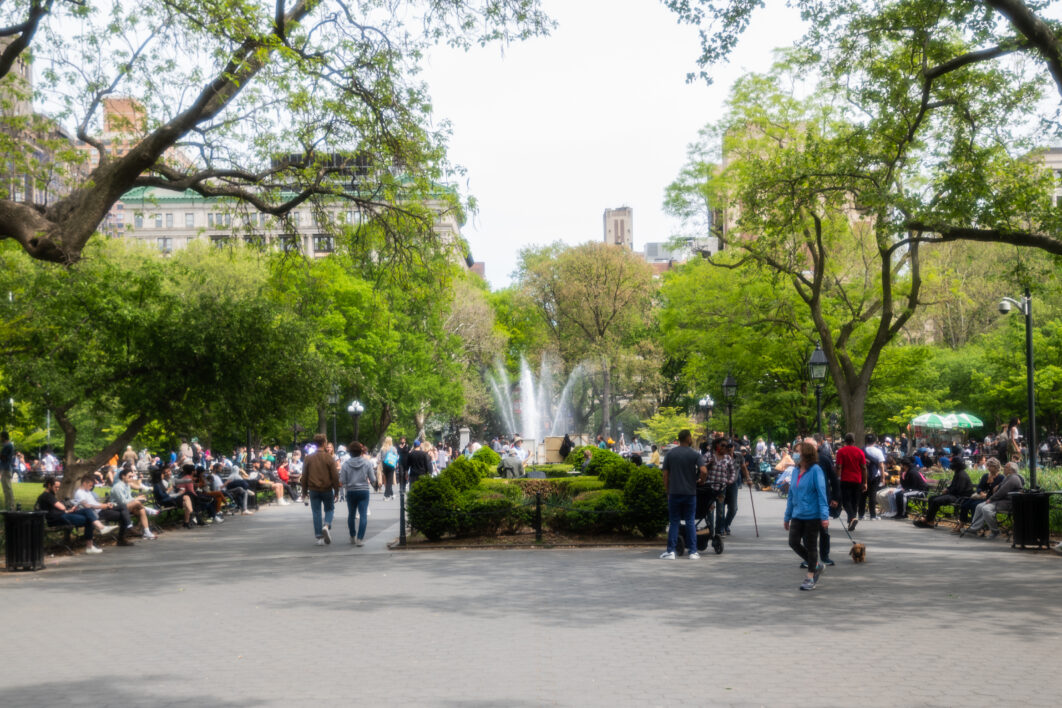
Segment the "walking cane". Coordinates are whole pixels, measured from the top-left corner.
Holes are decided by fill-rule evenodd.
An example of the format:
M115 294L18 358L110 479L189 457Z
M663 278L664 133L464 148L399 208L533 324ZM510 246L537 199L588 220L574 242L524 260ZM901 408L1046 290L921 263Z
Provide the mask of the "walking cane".
M759 537L758 528L758 524L755 511L754 504L754 497L751 483L749 483L748 488L750 492L750 502L752 510L754 521L754 525L757 539Z

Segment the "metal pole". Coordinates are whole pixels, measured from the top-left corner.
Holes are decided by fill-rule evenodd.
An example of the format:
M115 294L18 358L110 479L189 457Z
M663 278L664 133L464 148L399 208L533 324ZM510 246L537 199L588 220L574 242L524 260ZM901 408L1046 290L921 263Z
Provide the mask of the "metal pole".
M406 530L405 493L404 489L405 485L404 482L399 481L400 520L400 528L399 545L404 547L407 543Z
M821 384L817 383L815 388L817 408L817 417L816 419L817 431L821 436L822 432L822 420L821 397Z
M337 416L335 411L333 408L333 420L332 441L334 444L338 444L337 431Z
M536 542L542 542L542 511L541 507L542 501L542 492L536 492L536 507L534 523L535 533L535 538Z
M356 413L353 417L354 429L354 435L353 440L358 441L359 439L359 433L360 413Z
M1033 327L1031 309L1031 298L1030 289L1026 287L1024 293L1024 306L1026 322L1026 355L1028 412L1030 488L1037 489L1037 475L1036 471L1037 459L1037 432L1035 412L1035 398L1034 375Z
M728 401L727 405L728 409L728 435L729 439L733 440L732 412L732 404Z

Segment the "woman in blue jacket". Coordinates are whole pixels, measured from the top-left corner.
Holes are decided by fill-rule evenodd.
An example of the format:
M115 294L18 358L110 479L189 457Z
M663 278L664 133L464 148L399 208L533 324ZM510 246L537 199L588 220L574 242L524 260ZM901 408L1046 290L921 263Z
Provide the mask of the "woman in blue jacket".
M829 528L829 510L824 472L816 462L818 456L815 444L808 439L800 444L800 465L790 484L783 526L789 533L789 546L807 563L808 573L799 590L810 591L814 588L824 567L818 556L818 544L819 530Z

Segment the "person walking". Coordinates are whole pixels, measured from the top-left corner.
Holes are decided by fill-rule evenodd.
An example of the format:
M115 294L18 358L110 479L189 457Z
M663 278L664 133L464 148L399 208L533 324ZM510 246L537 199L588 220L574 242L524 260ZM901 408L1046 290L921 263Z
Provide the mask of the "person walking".
M396 467L399 463L399 454L397 449L394 445L391 437L387 436L380 451L379 458L381 462L382 473L384 485L384 500L394 498L394 487Z
M709 520L714 536L727 535L727 529L725 511L725 498L727 486L736 480L737 473L733 458L729 456L729 441L722 437L713 439L710 451L706 451L700 458L701 470L707 484L711 489L712 496L715 501L714 522L711 518L711 512L709 512Z
M405 436L402 436L397 447L398 457L397 479L400 491L407 491L409 456L411 449Z
M362 547L367 524L367 515L370 498L370 488L375 480L375 467L365 454L366 450L360 442L355 441L348 445L349 457L344 461L339 474L340 484L345 490L346 500L348 508L348 527L351 544Z
M331 527L334 516L334 505L340 486L336 460L327 448L327 437L321 433L314 436L314 442L317 447L315 452L305 458L301 483L302 493L308 497L311 508L316 545L320 546L332 543Z
M663 461L663 481L667 496L669 522L666 551L659 558L672 560L676 558L675 551L677 544L680 521L685 521L686 546L691 560L700 559L696 543L695 522L697 484L705 481L706 473L700 465L701 455L691 447L693 443L691 432L687 429L681 430L678 437L679 445L668 452Z
M15 451L14 446L10 439L8 431L0 431L0 487L2 485L4 509L9 511L14 509L14 497L12 483L12 475L15 459Z
M420 439L414 440L414 449L409 453L408 460L407 474L410 491L412 490L413 484L418 480L423 477L431 475L432 465L429 455L423 450L424 444Z
M799 588L803 591L814 590L824 567L818 556L818 537L821 529L829 529L829 510L824 472L817 462L817 449L813 443L805 441L800 444L800 463L799 468L790 485L784 519L784 529L789 532L789 545L802 559L807 566L807 575Z
M845 435L845 445L838 450L836 456L836 463L839 469L842 504L847 517L849 531L855 530L857 522L857 509L861 494L867 491L867 470L866 457L862 449L855 446L855 435L850 432ZM813 451L813 454L817 457L817 452Z
M823 471L827 489L827 496L831 518L838 518L840 514L841 493L840 488L840 480L835 470L829 447L823 439L822 434L816 433L814 438L817 448L817 463ZM822 528L819 534L819 544L820 558L824 565L832 567L836 563L830 558L831 538L828 528Z
M865 438L866 444L864 451L867 473L865 487L861 493L858 505L858 519L863 520L868 507L871 520L877 520L876 500L885 467L885 455L877 443L877 437L872 433L868 433Z

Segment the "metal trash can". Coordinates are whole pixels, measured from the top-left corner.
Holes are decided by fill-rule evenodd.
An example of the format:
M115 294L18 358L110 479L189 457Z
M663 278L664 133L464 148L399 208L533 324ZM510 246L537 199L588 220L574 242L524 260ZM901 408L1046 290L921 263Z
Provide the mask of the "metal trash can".
M45 512L4 511L4 526L6 553L6 567L8 571L23 570L38 570L44 568Z
M1011 494L1012 506L1013 529L1012 548L1020 546L1023 550L1028 546L1035 546L1042 549L1050 547L1049 508L1049 496L1043 492L1038 490Z

